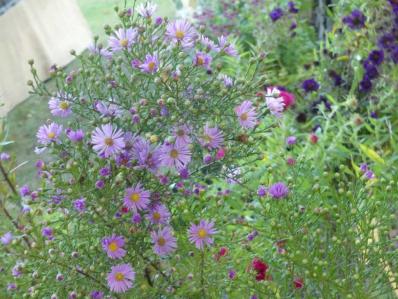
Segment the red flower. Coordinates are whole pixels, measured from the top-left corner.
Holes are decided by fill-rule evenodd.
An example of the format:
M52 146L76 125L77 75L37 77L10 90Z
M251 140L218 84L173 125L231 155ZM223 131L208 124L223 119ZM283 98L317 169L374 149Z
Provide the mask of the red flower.
M124 206L121 208L121 212L124 213L128 213L129 211L128 207Z
M294 286L296 289L300 289L303 288L304 284L304 283L303 279L299 278L295 278L293 282L294 282Z
M257 273L256 277L255 277L257 281L260 281L265 280L266 276L266 273L264 272L261 272Z
M283 101L285 105L284 109L286 110L288 108L295 104L295 96L292 94L286 91L280 91L280 95L283 99Z
M218 255L222 257L222 256L226 256L228 253L228 248L226 247L221 247L219 251Z
M265 273L268 269L268 265L259 259L258 258L254 258L256 259L253 259L252 263L252 267L258 272L263 272Z
M312 144L316 144L317 143L319 138L318 137L317 135L312 133L310 136L310 141Z

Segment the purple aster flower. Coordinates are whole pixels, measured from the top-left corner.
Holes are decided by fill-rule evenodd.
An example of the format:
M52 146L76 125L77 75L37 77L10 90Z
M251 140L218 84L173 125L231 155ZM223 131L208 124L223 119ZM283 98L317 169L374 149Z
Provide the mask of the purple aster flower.
M121 28L114 32L114 35L110 37L108 41L109 43L109 47L111 48L112 52L116 52L124 50L130 50L132 45L136 42L136 39L138 35L138 33L137 29L130 28L126 29Z
M146 2L148 3L141 3L137 8L138 13L143 17L146 18L151 18L156 10L157 9L157 5L150 2Z
M158 147L153 147L149 141L143 138L139 137L134 140L133 149L134 156L137 160L139 166L145 168L154 173L157 171L160 165L160 161L161 149Z
M8 283L7 288L8 291L12 291L17 289L17 287L16 283Z
M258 196L263 197L267 194L267 188L265 186L261 185L258 187L257 194Z
M378 43L379 47L388 51L389 51L394 47L395 43L395 39L394 35L390 34L391 33L386 33L379 38Z
M368 59L372 64L377 65L381 65L384 60L384 51L382 50L374 50L370 52L368 56Z
M300 11L296 8L295 4L296 6L295 2L291 1L289 1L288 4L288 8L289 12L295 14L299 12Z
M111 235L113 236L106 237L102 239L102 246L103 250L107 253L108 257L112 259L118 259L123 258L126 254L126 250L122 249L125 244L125 240L123 236L117 236L113 234Z
M100 176L107 177L111 175L111 168L109 167L104 167L100 169L99 172Z
M141 62L139 59L133 59L131 62L131 67L134 69L139 69L142 63Z
M113 266L110 273L108 273L107 278L107 282L110 290L117 293L123 293L127 291L128 289L132 288L134 280L135 280L135 273L132 267L128 264L121 264L119 265Z
M107 49L101 46L93 43L89 45L88 49L90 53L94 55L98 55L106 59L111 59L112 57L112 52L111 52Z
M214 51L219 52L220 50L218 46L211 40L207 37L202 35L199 37L199 41L204 48L205 46L205 50L208 52L213 50Z
M189 126L185 124L184 124L173 128L173 129L172 133L175 138L175 143L178 145L187 145L191 144L192 141L190 137L191 130Z
M392 49L391 54L391 58L394 63L394 64L398 64L398 46L396 46Z
M188 145L184 144L164 144L161 149L160 155L159 157L161 165L172 168L175 168L176 170L180 170L184 168L188 165L191 160L191 153Z
M286 138L286 144L288 145L292 145L296 144L297 140L298 139L294 136L290 136Z
M163 18L161 17L157 17L155 20L155 25L160 26L163 22Z
M5 233L3 236L1 236L0 240L3 245L7 245L11 243L13 239L13 234L10 232Z
M106 158L111 157L109 156L115 155L121 152L125 145L122 131L116 128L114 129L111 124L106 124L101 126L101 128L96 128L92 135L92 139L91 141L93 145L93 149L100 155L102 155Z
M197 51L193 60L193 64L196 66L202 67L206 69L206 70L210 70L212 68L210 67L212 60L212 56L203 52Z
M0 155L0 160L2 161L6 161L10 160L10 155L8 153L4 152L3 151Z
M211 163L213 159L211 155L210 154L206 154L203 158L203 163L206 165Z
M53 233L53 229L50 227L44 227L42 230L42 236L47 238L48 240L52 240L54 238Z
M359 90L366 93L372 90L372 83L370 79L370 78L365 75L361 81L360 82Z
M363 65L365 70L365 76L366 76L370 79L374 79L378 77L379 75L379 73L377 67L371 63L367 60L366 60Z
M103 189L105 185L105 182L102 180L98 180L97 182L96 180L95 187L98 189Z
M211 127L210 128L208 124L206 124L202 135L199 139L200 144L204 147L210 150L212 149L216 149L222 147L224 141L224 137L222 131L217 128L219 127Z
M99 112L102 116L107 117L119 117L122 115L123 111L118 105L114 103L112 99L111 100L107 102L101 101L95 101L94 105L94 109Z
M131 220L132 220L133 223L138 224L142 221L142 218L140 214L138 213L137 213L133 215Z
M228 88L232 87L233 85L233 79L228 76L224 74L223 74L219 77L223 82L225 87Z
M278 20L282 17L284 13L282 9L278 7L274 9L269 13L270 19L271 17L272 22L276 22Z
M166 38L168 39L175 44L180 44L185 48L191 48L194 46L194 42L196 38L196 32L193 26L186 20L178 20L171 22L167 25L166 30Z
M356 9L352 11L350 15L344 17L343 19L343 23L347 25L350 28L355 30L360 29L361 29L365 26L366 18L364 14L359 10Z
M287 186L282 182L277 182L269 187L268 192L271 197L275 199L281 199L287 197L289 190Z
M77 143L82 141L84 137L84 131L81 129L79 129L75 131L71 130L73 129L68 128L67 130L66 128L66 134L69 139L73 142Z
M218 38L219 48L220 50L218 51L221 51L227 55L232 57L236 57L240 55L239 54L237 50L233 44L229 43L227 37L223 36L222 36Z
M165 227L156 232L155 231L151 232L151 235L152 241L154 245L154 252L160 256L164 256L176 250L177 246L176 239L173 235L172 231L169 227Z
M304 81L301 86L306 93L317 91L319 88L320 87L318 82L314 79L312 78Z
M147 208L149 204L150 200L150 192L146 190L142 187L141 183L139 183L134 186L130 188L127 188L125 192L124 203L127 208L135 213L140 210L143 210Z
M366 171L364 175L368 180L376 178L375 177L374 172L370 170Z
M157 72L159 67L159 62L158 57L155 53L154 55L147 54L146 57L145 61L141 64L140 64L139 68L144 72L148 73L153 74Z
M48 104L50 111L52 115L62 117L64 118L69 116L72 114L71 105L73 98L72 96L63 92L58 92L56 96L51 98Z
M153 225L154 224L168 224L171 215L168 209L164 205L160 204L159 204L152 208L151 208L147 217Z
M90 299L103 299L104 297L104 293L101 291L95 290L91 292L90 295Z
M39 143L44 145L48 145L53 142L59 142L58 138L62 132L62 125L59 125L55 123L52 123L48 125L42 125L39 129L36 135Z
M80 213L83 213L86 209L86 202L84 198L80 198L80 199L75 200L73 203L74 208Z
M255 230L253 231L247 236L247 240L249 241L253 241L254 239L258 234L259 233Z
M238 118L240 125L244 128L252 128L256 126L257 122L257 115L255 107L253 107L253 103L250 101L243 101L239 106L235 107L234 111Z
M25 185L21 187L19 191L20 191L21 198L22 197L29 196L31 193L30 189L28 185Z
M334 80L334 86L341 86L344 82L342 78L336 71L332 70L331 69L328 73L329 77Z
M199 249L203 249L205 245L209 245L213 244L214 240L213 241L212 235L216 234L217 232L215 228L214 227L214 221L199 220L201 222L197 225L195 224L191 224L191 226L188 231L189 236L189 240L190 242L195 244L195 246Z

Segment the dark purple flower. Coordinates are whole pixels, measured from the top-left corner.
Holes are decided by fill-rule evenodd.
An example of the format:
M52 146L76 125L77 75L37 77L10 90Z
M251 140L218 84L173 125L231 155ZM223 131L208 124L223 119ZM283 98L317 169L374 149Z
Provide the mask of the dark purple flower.
M232 269L228 271L228 276L230 280L235 279L236 275L236 271Z
M75 200L73 203L74 207L79 213L83 213L85 211L86 207L86 203L84 198L82 198Z
M280 19L283 15L283 11L280 7L276 8L269 13L269 15L272 21L275 22Z
M110 167L104 167L102 168L101 168L99 172L100 176L106 177L110 175L111 174L111 170Z
M303 82L302 85L303 90L307 93L311 92L316 91L318 90L320 86L318 82L315 79L311 78L312 79L308 79Z
M370 113L370 117L376 119L378 118L377 112L373 111Z
M290 1L288 3L288 8L289 12L295 14L299 12L300 11L296 8L295 3L296 2Z
M379 47L383 49L390 50L394 47L395 41L395 39L393 35L389 33L386 33L379 38L378 43Z
M359 10L356 9L352 11L350 15L344 17L342 22L352 29L357 30L357 29L361 29L365 26L366 18L363 13Z
M379 65L383 62L384 58L384 51L382 50L374 50L370 52L368 56L368 60L375 65Z
M54 238L53 233L53 232L52 228L48 227L44 227L42 230L42 236L47 238L48 240L52 240Z
M328 73L330 78L334 81L334 86L336 86L336 87L341 85L345 82L344 81L340 75L335 71L334 70L330 70Z
M394 63L394 64L398 64L398 46L396 46L392 49L391 54L391 58Z
M367 59L364 63L365 75L367 77L372 80L373 79L377 78L379 75L379 73L377 67L369 62Z
M369 78L365 75L360 83L360 84L359 88L361 92L365 92L366 93L370 91L371 91L372 87L372 83L370 79L371 78Z
M95 187L98 189L103 189L105 185L105 184L103 180L99 180L95 183Z
M103 299L104 297L104 293L100 291L95 290L90 293L90 298L93 299Z

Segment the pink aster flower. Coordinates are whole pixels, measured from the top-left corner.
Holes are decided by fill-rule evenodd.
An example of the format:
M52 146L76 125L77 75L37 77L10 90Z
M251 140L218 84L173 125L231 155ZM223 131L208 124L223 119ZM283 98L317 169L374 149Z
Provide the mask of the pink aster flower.
M124 199L124 203L126 207L130 210L134 211L136 213L137 211L146 209L148 207L150 200L150 192L142 188L142 186L140 182L133 187L129 188L126 189L126 193Z
M195 246L199 249L203 249L205 245L209 245L213 244L214 240L211 236L217 233L216 229L214 227L214 221L209 222L205 220L201 220L199 224L197 225L195 224L191 224L191 226L188 231L189 236L189 240L190 242L195 244Z
M148 218L152 224L167 224L169 221L171 215L168 209L164 205L160 204L157 205L151 209L147 217L149 217Z
M83 140L84 136L84 131L80 129L73 131L73 130L69 128L67 129L66 130L66 134L69 139L73 142L81 142Z
M196 32L193 26L186 20L177 20L169 23L166 28L166 35L167 39L168 39L175 44L180 44L185 48L192 48L194 44L194 41L196 37Z
M111 235L113 236L109 236L102 239L102 246L103 250L107 253L108 257L112 259L118 259L123 258L126 254L126 250L123 249L124 244L125 246L125 241L123 236L117 236L113 234Z
M136 42L136 39L138 35L138 33L137 29L133 28L123 29L125 28L120 28L119 30L115 31L113 36L110 37L108 41L109 43L109 47L111 48L112 52L116 52L124 50L130 50L132 45Z
M283 112L285 108L285 104L283 99L280 95L280 91L276 88L268 88L265 96L266 104L271 113L272 114L277 117L281 117Z
M59 142L58 138L62 132L62 125L58 125L57 123L52 123L48 125L42 125L39 129L36 135L39 143L44 145L48 145L53 142Z
M257 114L252 102L250 101L245 101L235 108L235 112L238 117L240 125L244 128L252 128L256 126L257 122Z
M111 157L109 156L115 155L121 152L125 145L122 131L116 128L114 129L111 124L106 124L101 126L101 128L96 128L92 134L92 140L93 148L98 154L102 155L106 158Z
M220 50L229 56L235 57L239 56L239 54L237 50L233 44L228 43L227 37L223 36L222 36L218 38L219 46Z
M189 135L191 131L191 130L188 125L184 124L173 128L173 132L172 132L175 139L176 144L181 145L188 145L192 143L191 139Z
M122 264L114 266L113 266L110 273L108 273L107 278L108 285L110 290L117 293L123 293L127 291L128 289L132 288L134 280L135 280L135 274L134 269L129 265L131 264Z
M138 13L143 17L146 18L151 18L156 10L157 9L157 5L153 3L149 2L145 3L141 3L137 8Z
M207 148L211 150L211 149L215 149L221 147L224 141L223 132L216 127L210 127L207 123L204 128L204 131L199 141L202 146Z
M52 115L62 117L64 118L69 116L72 114L71 105L73 98L72 96L63 92L58 92L57 95L51 98L48 104L50 111Z
M147 54L144 63L142 63L139 67L142 71L148 73L153 74L157 72L159 67L159 64L158 57L155 53L154 55Z
M210 69L210 67L212 60L212 56L203 52L198 51L196 54L193 61L194 65L197 66L202 67L208 70Z
M176 170L180 170L184 168L188 165L191 160L191 153L188 145L184 144L164 144L161 149L161 152L159 158L162 165L168 167L175 168Z
M154 245L154 252L160 256L164 256L167 255L172 252L177 248L176 239L173 235L171 230L168 226L156 232L155 231L151 232L152 241Z

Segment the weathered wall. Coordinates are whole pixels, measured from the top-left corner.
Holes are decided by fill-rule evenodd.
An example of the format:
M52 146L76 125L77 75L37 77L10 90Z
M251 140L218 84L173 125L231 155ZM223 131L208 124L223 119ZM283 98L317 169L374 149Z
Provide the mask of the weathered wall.
M85 20L75 0L22 0L0 17L0 101L5 104L0 109L0 115L4 115L17 104L27 98L29 89L26 83L31 77L27 61L31 58L35 59L35 64L41 78L47 78L49 67L53 64L64 65L70 62L72 57L69 53L69 49L74 49L78 52L84 51L91 39L91 33Z

